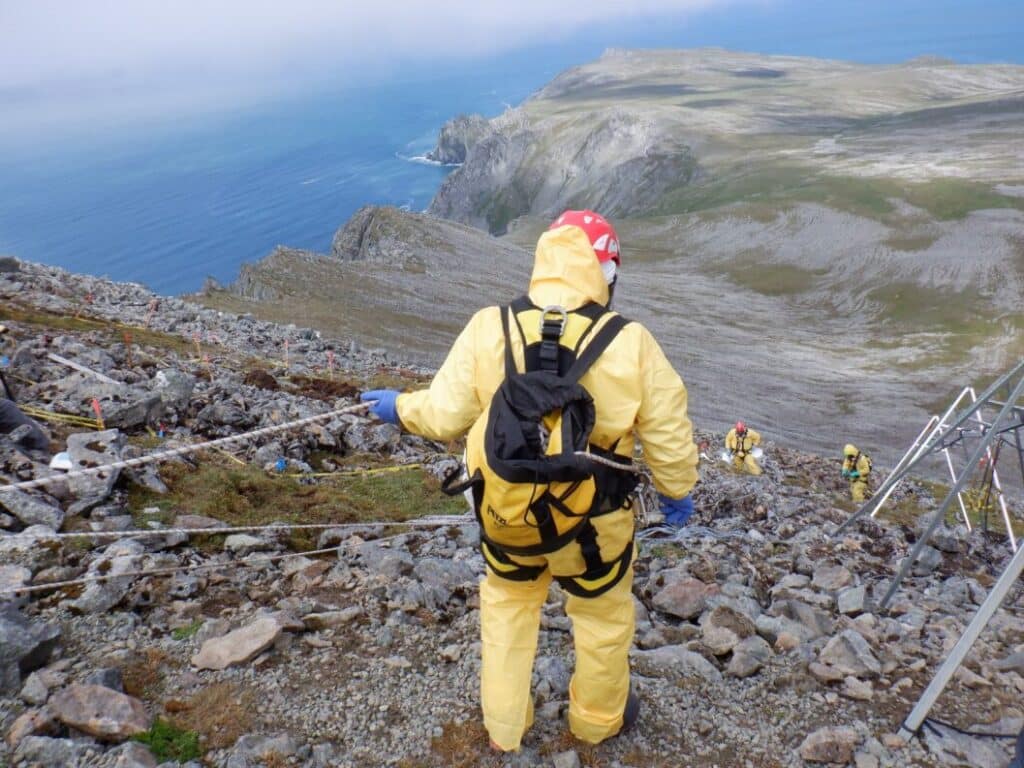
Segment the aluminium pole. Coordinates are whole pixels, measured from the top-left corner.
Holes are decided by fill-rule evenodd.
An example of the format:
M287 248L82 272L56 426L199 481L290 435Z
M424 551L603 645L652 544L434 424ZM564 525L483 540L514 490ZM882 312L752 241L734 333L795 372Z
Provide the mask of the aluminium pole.
M940 521L944 519L945 514L951 504L954 497L961 491L980 460L999 433L998 427L1003 423L1013 404L1024 392L1024 376L1022 376L1007 402L993 421L993 427L984 433L979 445L960 474L959 478L929 522L925 530L903 562L899 571L879 605L883 608L887 607L907 572L916 560Z
M929 684L911 712L903 722L899 734L905 741L917 732L937 699L961 664L981 632L1005 598L1009 590L1019 577L1024 567L1024 547L1020 547L983 602L962 635Z

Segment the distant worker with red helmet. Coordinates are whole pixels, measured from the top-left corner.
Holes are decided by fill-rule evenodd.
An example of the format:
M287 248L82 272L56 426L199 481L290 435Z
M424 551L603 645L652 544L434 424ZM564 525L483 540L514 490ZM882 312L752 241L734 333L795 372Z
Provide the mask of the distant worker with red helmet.
M734 427L727 434L725 443L727 450L731 456L732 464L735 469L743 469L751 475L762 475L762 470L758 463L754 454L754 449L761 444L761 434L747 427L743 421L737 421Z
M492 306L478 311L459 336L428 389L402 394L388 389L363 393L377 417L424 437L444 442L466 435L466 472L446 492L471 491L487 570L480 588L481 658L481 701L484 723L494 750L515 751L533 722L532 671L542 610L553 579L567 592L566 611L572 621L576 666L569 688L569 728L584 742L598 743L619 733L638 719L639 701L630 684L629 653L635 630L633 583L634 521L629 501L639 478L629 469L638 438L668 521L682 525L694 510L689 494L697 481L698 452L693 440L685 386L648 329L611 311L610 304L621 260L618 237L610 223L596 212L565 211L539 239L528 294L504 307Z

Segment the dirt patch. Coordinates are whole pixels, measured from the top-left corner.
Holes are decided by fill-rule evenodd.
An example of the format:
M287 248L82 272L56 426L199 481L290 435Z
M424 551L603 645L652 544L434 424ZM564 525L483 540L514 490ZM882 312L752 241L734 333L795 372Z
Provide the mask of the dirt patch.
M277 391L281 388L276 379L270 373L263 369L255 368L246 373L242 383L247 385L270 391Z
M328 379L300 376L294 376L290 379L294 387L293 393L311 398L330 402L344 398L354 398L360 393L360 388L351 382L340 379Z

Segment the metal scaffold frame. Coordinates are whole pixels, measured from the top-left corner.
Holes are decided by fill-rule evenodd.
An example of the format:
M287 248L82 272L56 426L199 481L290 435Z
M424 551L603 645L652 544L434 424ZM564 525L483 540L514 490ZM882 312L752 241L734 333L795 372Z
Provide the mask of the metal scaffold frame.
M964 389L942 416L931 419L873 497L836 530L836 535L867 515L874 517L886 502L898 484L927 458L942 455L953 479L953 486L929 520L880 603L880 608L886 608L936 528L944 519L955 498L958 502L965 521L970 528L970 521L962 494L969 480L983 467L983 481L998 493L1002 515L1014 555L990 591L960 638L901 726L900 736L907 739L918 732L936 701L954 675L982 631L1024 571L1024 547L1018 547L996 466L1003 448L1016 455L1023 484L1024 475L1024 359L978 395L969 387ZM968 456L959 472L955 471L950 450L960 446ZM961 411L957 410L968 396L972 402ZM987 418L985 414L997 410L996 414Z
M1015 553L1018 547L1002 491L1003 487L995 465L1005 447L1016 455L1024 484L1024 359L978 395L969 386L958 396L943 415L930 421L872 498L836 529L832 536L840 534L860 519L877 514L899 484L925 461L940 454L953 479L953 485L941 504L931 515L924 530L903 562L899 571L880 603L881 608L887 607L908 572L955 500L959 502L961 512L970 527L970 521L963 500L963 491L979 468L983 467L998 495L1011 547ZM966 462L956 471L950 452L959 446L967 455ZM972 403L957 411L969 395ZM998 408L994 417L985 415Z

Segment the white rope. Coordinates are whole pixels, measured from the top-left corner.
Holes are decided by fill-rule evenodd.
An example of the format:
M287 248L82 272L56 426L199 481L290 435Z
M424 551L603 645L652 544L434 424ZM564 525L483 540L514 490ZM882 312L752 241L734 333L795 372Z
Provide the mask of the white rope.
M633 462L625 463L619 462L585 451L576 451L574 455L585 458L595 463L599 464L621 471L628 472L634 474L643 474L642 466Z
M407 521L370 521L361 523L277 524L257 526L241 526L198 528L157 528L145 530L99 531L84 531L53 533L33 533L23 532L0 536L0 542L16 539L39 540L48 540L78 538L111 538L122 539L156 537L172 534L199 535L214 535L247 532L270 532L300 530L319 530L334 529L345 530L372 527L407 526L428 528L473 523L473 519L466 515L453 515L449 516L428 516Z
M163 461L214 448L220 447L306 426L314 423L365 410L372 404L363 403L317 415L208 441L166 450L134 458L121 460L100 466L77 469L66 472L0 486L0 493L15 490L23 490L42 487L65 480L99 474L119 469L140 467L149 464Z
M132 579L194 571L240 566L249 567L294 557L329 553L337 551L337 547L276 555L262 555L247 559L216 563L203 563L181 566L150 569L114 574L104 574L63 581L0 590L0 596L23 594L101 582L113 579ZM473 520L469 515L433 516L409 521L376 521L365 523L333 524L311 524L227 527L215 529L161 529L150 531L128 532L132 534L154 535L180 532L198 534L209 534L247 530L298 530L315 528L336 530L364 529L368 527L389 527L402 526L416 528L446 527L452 525L472 524ZM70 537L77 534L52 534L26 537L24 538L52 539ZM20 534L16 534L8 538L17 538Z

